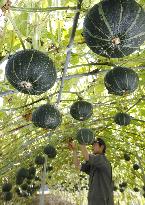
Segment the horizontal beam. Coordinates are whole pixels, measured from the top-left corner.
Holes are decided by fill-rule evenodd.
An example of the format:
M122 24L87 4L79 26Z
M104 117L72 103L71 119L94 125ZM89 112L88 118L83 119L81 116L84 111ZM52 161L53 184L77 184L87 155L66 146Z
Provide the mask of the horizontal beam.
M41 8L36 8L22 7L18 7L12 6L11 5L10 10L15 11L19 11L34 12L46 12L59 11L74 10L76 10L76 7L68 7L70 6L66 7L55 7Z

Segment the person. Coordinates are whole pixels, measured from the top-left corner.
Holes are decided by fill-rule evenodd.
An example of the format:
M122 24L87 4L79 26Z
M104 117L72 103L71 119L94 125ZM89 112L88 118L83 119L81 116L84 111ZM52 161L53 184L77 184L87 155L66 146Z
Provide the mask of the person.
M89 180L88 201L88 205L114 205L113 196L113 188L112 173L112 169L111 165L109 161L106 157L105 155L106 149L106 145L103 139L99 138L97 138L92 144L93 153L89 155L86 145L79 145L80 147L81 153L85 161L86 162L80 163L77 153L77 151L76 144L72 141L71 140L68 144L69 149L73 151L73 157L74 163L76 168L83 172L84 172L89 175Z

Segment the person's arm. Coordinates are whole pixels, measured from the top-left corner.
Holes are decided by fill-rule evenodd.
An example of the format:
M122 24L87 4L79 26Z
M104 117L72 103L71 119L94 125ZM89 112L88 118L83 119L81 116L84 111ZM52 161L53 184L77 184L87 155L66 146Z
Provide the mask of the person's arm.
M75 150L73 150L73 161L76 169L80 170L81 168L80 161L78 157L77 151Z
M95 166L96 167L100 167L100 168L104 167L106 163L105 159L103 155L101 155L97 154L99 155L89 154L87 149L86 146L87 145L80 145L81 152L85 160L86 161L91 165Z
M73 142L69 142L68 146L71 151L72 149L73 153L73 161L75 165L76 169L81 171L84 172L89 175L90 171L90 166L87 161L85 160L87 162L85 162L81 164L78 157L76 146ZM82 151L84 149L86 149L82 147ZM84 150L83 152L85 152Z
M86 145L80 145L81 152L83 157L84 157L85 161L88 161L89 159L89 155L88 151L86 147Z
M81 168L81 166L79 158L77 153L77 149L75 143L73 142L69 142L68 145L69 149L72 150L73 154L73 162L75 166L76 169L80 170Z

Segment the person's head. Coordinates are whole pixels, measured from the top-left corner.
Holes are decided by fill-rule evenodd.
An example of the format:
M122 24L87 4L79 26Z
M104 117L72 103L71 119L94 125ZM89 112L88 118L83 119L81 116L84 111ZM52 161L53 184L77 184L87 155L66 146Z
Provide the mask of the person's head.
M92 144L93 154L104 154L106 150L106 145L103 139L99 138L98 138L95 140L94 141Z

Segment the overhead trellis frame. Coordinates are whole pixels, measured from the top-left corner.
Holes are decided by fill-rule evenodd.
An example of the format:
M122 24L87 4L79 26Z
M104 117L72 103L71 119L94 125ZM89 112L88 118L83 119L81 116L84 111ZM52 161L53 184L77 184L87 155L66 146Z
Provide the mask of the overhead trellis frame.
M55 7L51 6L53 7L43 8L29 8L25 7L27 8L22 7L18 7L12 6L9 8L13 11L17 11L20 12L18 11L33 12L48 12L46 11L50 12L55 11L59 11L74 10L74 11L78 8L76 7L68 7L70 6L66 7Z
M57 106L60 103L61 99L62 92L64 84L65 76L66 75L68 66L70 61L72 48L74 40L76 30L78 21L80 15L80 11L83 0L78 0L77 6L76 9L76 13L74 17L72 29L70 38L69 43L67 47L67 51L66 58L63 70L62 70L63 72L61 82L60 89L58 95L57 102Z
M136 104L134 104L126 110L126 112L130 111L130 110L143 100L145 100L145 96L144 95L140 97L135 103Z

